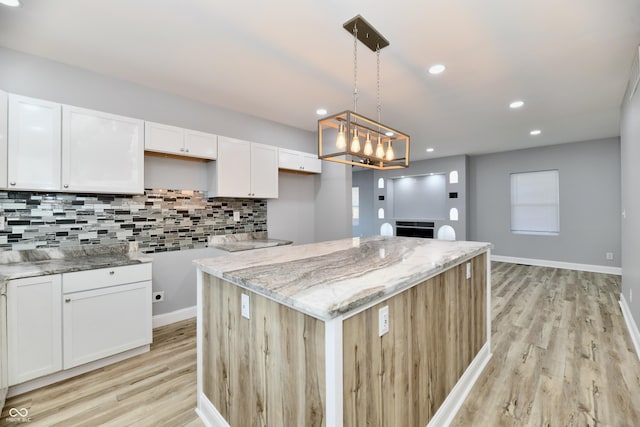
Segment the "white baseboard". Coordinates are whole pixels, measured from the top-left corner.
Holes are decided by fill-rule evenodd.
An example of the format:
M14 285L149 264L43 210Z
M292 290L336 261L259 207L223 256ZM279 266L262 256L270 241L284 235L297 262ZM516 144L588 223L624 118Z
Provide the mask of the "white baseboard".
M197 306L193 306L167 313L152 316L152 326L155 330L155 328L167 325L192 318L196 317L197 311Z
M206 396L202 393L199 393L197 400L197 407L196 412L203 423L206 427L231 427L228 423Z
M492 356L488 343L485 344L465 371L447 397L428 424L427 427L446 427L450 425L477 380Z
M620 298L619 302L626 325L635 348L636 354L640 360L640 332L636 323L633 318L629 307L623 294L620 294Z
M492 261L530 265L566 269L599 273L622 275L622 268L618 267L584 264L535 259L503 256L497 255L492 255Z

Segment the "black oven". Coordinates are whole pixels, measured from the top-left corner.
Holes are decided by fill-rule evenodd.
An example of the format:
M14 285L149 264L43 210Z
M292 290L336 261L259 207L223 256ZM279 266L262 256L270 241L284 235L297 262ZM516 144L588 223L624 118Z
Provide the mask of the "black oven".
M412 221L396 221L396 236L414 237L427 238L434 238L434 222Z

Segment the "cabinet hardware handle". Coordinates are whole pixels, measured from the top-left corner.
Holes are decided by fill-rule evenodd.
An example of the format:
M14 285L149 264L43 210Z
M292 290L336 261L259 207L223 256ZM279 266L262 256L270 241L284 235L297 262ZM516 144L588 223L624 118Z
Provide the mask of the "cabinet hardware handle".
M70 186L68 184L63 184L65 185L62 187L67 188Z
M15 186L16 184L16 182L10 182L10 185Z
M70 298L66 298L65 301L65 303L70 303L71 301L71 299Z
M189 151L188 147L187 149L184 150L188 153Z
M112 270L110 271L109 272L110 275L114 275L116 273Z

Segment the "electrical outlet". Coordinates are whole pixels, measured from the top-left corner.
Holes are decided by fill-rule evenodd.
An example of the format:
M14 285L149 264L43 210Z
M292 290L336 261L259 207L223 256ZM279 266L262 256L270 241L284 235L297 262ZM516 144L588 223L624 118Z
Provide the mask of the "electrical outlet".
M385 306L380 309L379 310L379 335L380 337L389 332L389 306Z
M161 302L164 301L164 291L157 291L152 293L152 302L155 303Z
M4 230L5 229L5 225L6 219L5 221L5 216L0 216L0 230Z
M234 211L233 214L233 218L235 222L239 222L240 220L240 212L236 211Z
M470 262L466 264L466 279L470 279L471 277L471 264Z
M606 252L605 256L606 258L606 260L613 260L613 253L611 252Z
M250 302L249 297L248 295L243 293L242 295L241 293L241 316L247 319L250 319Z

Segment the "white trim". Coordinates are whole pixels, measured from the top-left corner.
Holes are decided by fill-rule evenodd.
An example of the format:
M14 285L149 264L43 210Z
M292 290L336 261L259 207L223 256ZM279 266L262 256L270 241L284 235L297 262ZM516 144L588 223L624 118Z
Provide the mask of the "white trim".
M548 260L513 257L496 255L492 255L491 260L495 261L520 264L557 268L574 270L618 275L622 275L622 268L618 267L573 263Z
M71 378L102 367L148 352L150 349L150 345L144 345L121 353L91 362L72 368L41 377L19 384L10 387L8 391L7 397L10 397L25 393L57 382Z
M629 334L634 345L635 350L638 357L640 360L640 332L637 325L634 320L629 307L623 294L621 292L619 302L622 312Z
M486 267L486 292L487 296L486 307L486 326L487 324L486 333L486 342L490 352L491 346L491 322L492 318L491 297L491 263L492 257L490 248L487 252Z
M197 311L197 306L193 306L181 309L172 312L155 315L152 318L152 326L154 329L163 326L178 322L184 320L190 319L196 317Z
M198 395L196 412L203 423L206 427L230 427L230 425L225 419L218 411L215 407L204 394L199 392Z
M343 322L341 317L339 317L325 322L325 378L326 420L325 426L339 427L343 426Z
M427 427L444 427L449 426L477 380L492 356L488 341L478 353L451 391L447 397L428 424Z

